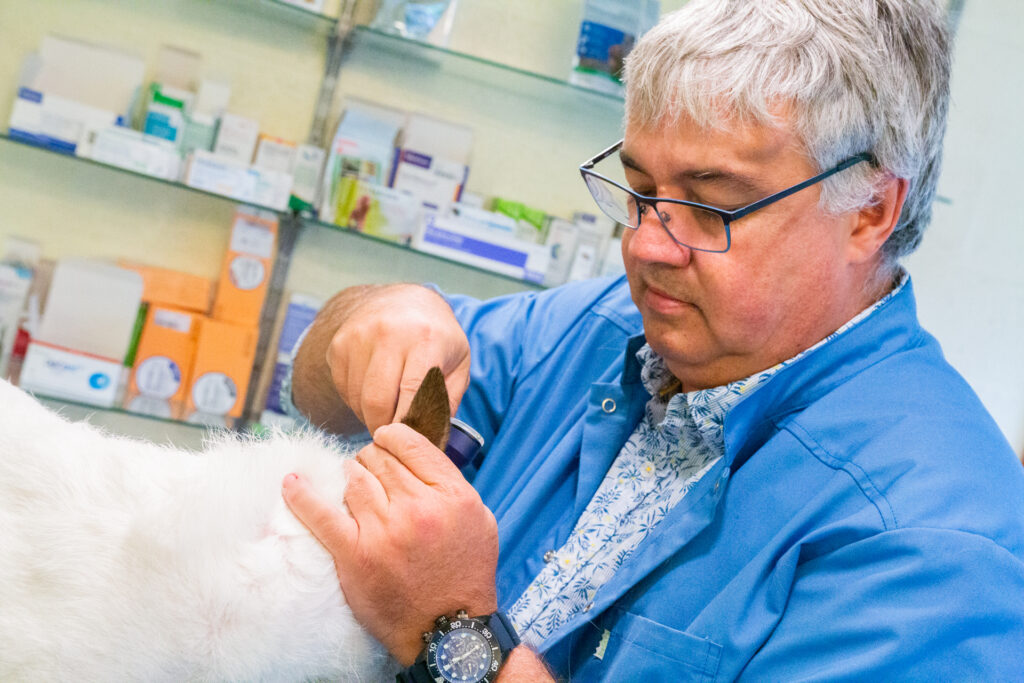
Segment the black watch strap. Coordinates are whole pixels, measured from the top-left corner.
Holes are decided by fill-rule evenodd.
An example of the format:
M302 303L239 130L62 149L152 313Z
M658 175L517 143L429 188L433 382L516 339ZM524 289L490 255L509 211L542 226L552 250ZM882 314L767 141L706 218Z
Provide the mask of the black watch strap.
M503 658L507 656L510 651L520 644L520 640L511 622L505 613L500 610L488 616L484 620L495 635L502 652Z
M481 619L493 633L500 649L504 661L510 651L520 644L520 640L513 626L504 612L498 611ZM396 675L396 683L435 683L435 679L431 675L428 668L424 651L411 666Z
M422 654L412 666L400 672L396 675L396 683L435 683L428 670L425 658Z

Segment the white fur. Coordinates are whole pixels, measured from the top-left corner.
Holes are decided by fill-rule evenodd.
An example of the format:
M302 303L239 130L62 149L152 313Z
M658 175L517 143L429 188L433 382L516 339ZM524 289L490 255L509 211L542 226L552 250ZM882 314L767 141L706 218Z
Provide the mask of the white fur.
M198 454L109 435L86 424L66 421L5 381L0 381L0 681L302 681L319 678L349 681L378 681L393 677L394 665L383 649L355 623L341 593L332 558L287 509L281 497L281 481L288 472L302 472L323 495L341 505L345 482L339 451L315 434L292 436L277 434L263 441L223 437Z

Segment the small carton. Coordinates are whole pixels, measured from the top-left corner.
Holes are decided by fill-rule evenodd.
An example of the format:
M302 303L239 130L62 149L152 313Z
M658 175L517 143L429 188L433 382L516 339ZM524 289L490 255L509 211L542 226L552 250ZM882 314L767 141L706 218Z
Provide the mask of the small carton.
M296 292L289 296L278 317L272 338L278 338L276 349L271 349L268 353L268 362L264 363L257 399L257 405L265 405L259 420L266 426L275 426L286 427L293 426L293 421L286 414L280 399L282 384L292 365L292 357L300 340L316 317L324 301L316 296Z
M200 321L195 357L185 405L185 417L188 422L221 426L228 426L242 414L247 393L258 340L258 329L253 326L237 325L207 318Z
M285 174L292 174L294 169L296 150L296 145L292 142L265 134L260 135L255 158L253 165L257 167Z
M396 152L389 183L391 187L410 192L419 199L428 211L443 211L451 204L458 201L468 176L468 166L473 138L472 131L466 127L419 114L411 114L401 135L401 146Z
M471 219L466 216L446 215L427 215L412 245L419 250L537 284L542 283L549 268L550 252L548 247L518 239L504 230L493 228L486 223Z
M221 118L213 153L220 157L232 160L240 164L247 165L251 163L255 150L259 134L259 124L256 120L227 112L224 112Z
M197 337L202 317L192 312L152 304L148 311L136 354L124 407L131 411L171 419L181 419L189 380L195 355Z
M275 214L250 207L240 207L235 216L231 234L230 246L224 260L214 303L212 317L218 320L248 326L258 325L266 295L273 266L278 222Z

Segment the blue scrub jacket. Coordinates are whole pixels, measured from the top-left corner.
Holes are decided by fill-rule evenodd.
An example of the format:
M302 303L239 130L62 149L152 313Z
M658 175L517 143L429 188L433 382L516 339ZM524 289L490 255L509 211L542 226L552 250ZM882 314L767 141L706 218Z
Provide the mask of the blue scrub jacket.
M968 385L946 362L936 341L919 326L911 284L863 322L781 372L732 411L725 421L726 455L662 521L588 607L542 643L541 654L558 675L576 681L863 680L1024 680L1024 475L1012 449ZM458 413L488 441L482 464L466 472L500 524L499 601L507 610L542 568L544 552L561 547L615 456L638 423L647 400L633 353L643 344L641 321L623 279L589 281L538 293L518 294L483 302L453 295L448 299L471 341L473 378Z

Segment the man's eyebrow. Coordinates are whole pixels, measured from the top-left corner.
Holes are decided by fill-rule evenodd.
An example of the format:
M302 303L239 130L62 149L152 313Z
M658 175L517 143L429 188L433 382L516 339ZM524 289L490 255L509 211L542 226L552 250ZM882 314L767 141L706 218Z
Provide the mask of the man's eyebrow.
M675 180L686 182L696 182L704 184L721 184L731 186L742 191L753 193L766 191L755 179L748 176L720 169L709 168L682 171L675 175ZM619 158L624 168L628 168L643 173L647 173L641 164L625 150L619 150Z

